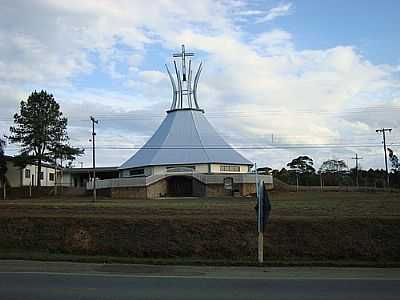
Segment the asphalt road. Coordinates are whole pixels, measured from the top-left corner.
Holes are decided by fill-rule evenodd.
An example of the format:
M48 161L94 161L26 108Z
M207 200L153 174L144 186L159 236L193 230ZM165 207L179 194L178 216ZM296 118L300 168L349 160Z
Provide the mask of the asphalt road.
M116 265L76 264L60 263L39 263L27 262L24 267L24 262L0 262L0 299L162 299L314 299L400 299L400 269L345 269L323 268L243 268L191 267Z

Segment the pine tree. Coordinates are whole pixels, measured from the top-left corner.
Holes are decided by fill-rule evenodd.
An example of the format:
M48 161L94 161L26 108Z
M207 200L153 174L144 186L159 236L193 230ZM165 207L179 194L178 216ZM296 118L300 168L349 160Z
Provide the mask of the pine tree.
M42 162L54 162L58 155L57 151L61 148L70 153L72 152L71 159L74 159L76 155L80 155L83 151L77 148L74 148L68 145L68 137L66 129L67 123L67 118L63 116L59 105L55 100L52 94L48 94L47 92L42 90L40 93L35 91L28 97L27 101L21 101L20 108L20 113L14 114L14 126L10 128L11 135L9 137L10 141L21 145L21 150L16 160L21 166L31 163L37 163L37 186L40 186L40 178Z

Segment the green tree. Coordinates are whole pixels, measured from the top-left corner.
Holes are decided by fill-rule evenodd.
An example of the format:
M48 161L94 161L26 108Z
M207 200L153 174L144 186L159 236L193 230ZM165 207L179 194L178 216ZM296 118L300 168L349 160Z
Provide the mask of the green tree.
M6 184L6 182L5 175L7 171L7 167L6 160L4 152L5 145L6 145L4 140L0 138L0 186L2 186Z
M40 93L35 91L28 97L27 101L21 101L20 108L20 113L14 114L14 126L10 128L11 135L9 137L10 141L21 145L21 150L17 160L21 166L33 162L37 162L37 185L40 186L40 177L42 162L55 162L58 155L57 150L63 148L69 149L76 154L70 156L73 158L80 153L76 150L79 148L74 148L68 145L68 137L66 129L67 123L67 118L63 116L59 105L55 100L53 96L42 90Z
M315 173L315 169L313 166L313 161L310 157L306 156L299 156L287 164L288 168L289 167L293 170L297 170L299 173L304 174L313 174Z
M57 144L54 146L49 147L50 152L53 154L53 159L56 164L59 159L62 165L62 161L72 161L76 159L76 157L81 155L85 152L83 151L85 150L73 147L72 147L67 143L65 144Z
M323 163L320 168L319 171L323 173L342 173L348 171L348 167L344 161L342 160L336 160L332 159L324 162Z
M396 172L400 172L400 163L399 158L395 155L393 150L389 148L387 148L387 149L389 153L389 159L391 163L392 167L392 171L396 173Z
M259 174L263 174L270 175L273 169L269 167L261 167L257 169L257 170Z

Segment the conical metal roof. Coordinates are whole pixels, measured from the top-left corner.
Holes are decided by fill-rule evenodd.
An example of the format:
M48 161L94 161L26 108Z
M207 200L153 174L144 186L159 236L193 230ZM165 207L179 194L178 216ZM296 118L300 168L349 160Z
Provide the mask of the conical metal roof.
M197 100L197 86L202 68L202 64L200 64L192 85L192 70L191 59L186 67L186 58L194 56L194 53L185 51L184 45L182 45L182 52L174 54L173 57L180 57L182 61L180 66L181 72L178 69L176 61L174 61L174 67L177 85L167 66L167 71L170 79L173 91L173 98L171 109L167 112L167 116L154 134L144 146L119 168L124 169L148 166L165 165L190 164L199 164L218 163L231 164L252 165L252 163L236 151L228 144L219 135L208 121L204 115L204 111L200 109Z
M220 136L206 118L202 110L192 109L180 109L167 112L167 116L154 134L147 143L119 168L122 169L160 165L216 163L233 164L252 165L252 163L236 151L228 144Z

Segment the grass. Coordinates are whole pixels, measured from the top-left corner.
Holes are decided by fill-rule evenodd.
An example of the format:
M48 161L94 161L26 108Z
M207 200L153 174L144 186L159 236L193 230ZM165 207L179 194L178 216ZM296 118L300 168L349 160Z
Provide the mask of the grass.
M114 262L159 264L256 265L255 198L206 198L164 199L151 200L101 199L94 204L90 198L43 198L0 201L0 258L10 259L60 260L90 262ZM321 192L271 192L272 212L266 235L266 265L277 266L313 265L328 266L399 266L400 195L395 193Z
M100 199L94 204L90 198L42 198L40 199L29 199L6 201L0 201L0 216L10 216L14 215L23 216L83 216L88 217L107 216L112 218L125 217L146 218L154 216L160 217L223 218L254 218L255 198L194 198L142 200L116 199ZM400 194L394 193L331 192L271 192L270 196L272 204L271 218L292 217L400 217Z

